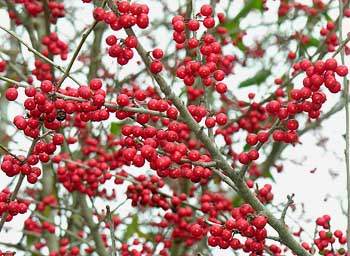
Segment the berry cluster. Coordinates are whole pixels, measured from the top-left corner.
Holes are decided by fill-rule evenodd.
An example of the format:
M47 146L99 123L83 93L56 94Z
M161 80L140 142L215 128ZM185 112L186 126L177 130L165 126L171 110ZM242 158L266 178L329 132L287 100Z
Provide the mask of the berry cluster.
M342 247L347 243L347 238L342 231L338 229L333 232L331 231L330 226L331 217L328 215L324 215L321 217L317 218L316 223L317 227L322 227L322 230L318 231L315 237L314 242L318 249L320 254L328 256L334 256L347 255L346 250ZM314 249L307 243L303 241L302 246L311 253Z
M260 215L255 215L255 212L251 206L247 204L243 204L243 205L232 210L232 219L227 220L223 225L219 225L213 224L209 229L210 236L208 238L208 245L214 247L219 247L223 249L226 249L230 247L235 250L239 250L241 249L245 252L253 253L259 255L264 251L265 241L267 234L265 227L267 223L267 218ZM191 227L191 232L193 236L201 236L205 230L200 225L196 224ZM244 242L238 237L245 238ZM234 236L239 233L239 237Z
M36 165L39 161L39 157L36 155L32 155L27 158L27 160L24 156L20 155L15 157L10 155L5 155L2 160L1 166L1 170L9 177L17 176L20 172L21 173L27 177L27 181L32 184L36 183L38 179L38 178L41 174L41 170L39 167L33 166Z
M47 80L51 81L53 78L52 69L51 65L42 61L38 59L34 63L35 67L32 71L32 73L36 78L37 80L42 81Z
M10 201L11 194L9 190L6 188L0 192L0 216L3 216L3 213L8 212L8 214L6 220L8 222L12 220L14 216L18 215L19 214L25 214L27 211L29 205L29 201L25 200L22 200Z
M58 18L64 17L65 13L64 4L58 1L50 0L49 0L47 4L47 7L50 15L49 20L52 24L56 24ZM37 17L39 15L44 12L45 7L43 3L40 3L43 1L22 0L16 0L15 3L22 4L29 15L33 17ZM9 14L11 19L15 19L16 20L16 24L20 24L21 23L19 19L16 16L14 12L10 12Z
M42 51L43 55L48 56L49 54L56 55L60 55L60 56L62 60L66 60L67 59L68 49L69 51L67 44L58 38L58 37L57 33L53 32L50 35L46 36L44 36L41 40L42 44L46 46L46 48Z

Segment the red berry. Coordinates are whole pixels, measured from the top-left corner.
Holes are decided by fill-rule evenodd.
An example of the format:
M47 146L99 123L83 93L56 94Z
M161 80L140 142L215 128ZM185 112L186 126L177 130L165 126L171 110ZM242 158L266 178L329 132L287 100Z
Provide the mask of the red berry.
M247 145L248 144L252 146L256 145L258 141L258 136L256 134L250 133L252 134L248 134L246 138Z
M227 123L228 119L226 115L227 114L221 113L219 113L216 117L216 121L218 124L219 125L225 125Z
M5 95L7 100L12 101L16 100L18 96L18 92L16 88L9 88L6 90L6 94Z
M92 90L97 90L101 89L102 85L102 81L99 79L93 79L91 80L89 85Z
M159 61L153 61L152 63L151 61L150 67L150 71L155 74L156 74L162 71L163 67L161 62Z
M206 4L202 6L200 10L200 13L204 16L209 16L213 14L213 7L211 5L207 4Z
M189 30L193 31L197 31L199 29L200 25L200 23L196 20L191 19L188 23L188 26Z
M214 127L216 123L215 119L211 117L207 117L205 121L205 124L207 128L212 128Z
M348 73L348 68L344 65L340 65L336 67L336 70L335 70L338 75L342 77L346 76Z
M156 59L161 59L163 56L164 55L163 50L159 49L161 48L157 48L152 51L152 56Z
M120 94L117 98L117 103L118 105L123 107L128 105L129 103L129 97L125 94Z
M243 152L239 154L238 159L241 164L248 164L250 160L249 155L247 153Z
M138 44L137 38L134 36L128 36L125 40L125 45L130 48L136 48Z
M215 88L218 93L223 94L227 91L227 85L225 83L219 82L221 83L216 84Z
M105 12L103 8L100 7L96 8L93 12L93 16L96 21L100 21L104 20Z

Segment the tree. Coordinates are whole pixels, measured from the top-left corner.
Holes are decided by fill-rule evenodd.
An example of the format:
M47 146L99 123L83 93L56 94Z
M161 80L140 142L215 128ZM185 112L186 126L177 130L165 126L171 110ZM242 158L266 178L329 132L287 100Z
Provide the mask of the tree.
M273 195L284 192L273 180L283 168L281 154L287 147L298 147L302 151L302 135L318 128L324 120L345 109L345 165L348 190L350 194L349 146L348 69L344 61L349 52L350 35L345 36L343 21L350 17L349 1L314 1L308 4L285 0L279 1L247 0L242 4L231 1L146 1L142 3L110 0L53 1L49 0L6 0L1 2L0 8L8 14L8 26L5 17L1 20L2 41L0 69L1 91L1 176L7 183L0 193L0 232L15 236L12 223L21 224L21 236L13 243L0 241L0 255L22 254L27 255L232 255L350 255L350 214L346 214L348 227L343 230L330 228L332 217L319 211L320 217L314 220L314 237L303 236L306 228L302 219L289 223L288 211L300 208L291 193L278 208ZM329 108L324 104L330 97L338 102Z

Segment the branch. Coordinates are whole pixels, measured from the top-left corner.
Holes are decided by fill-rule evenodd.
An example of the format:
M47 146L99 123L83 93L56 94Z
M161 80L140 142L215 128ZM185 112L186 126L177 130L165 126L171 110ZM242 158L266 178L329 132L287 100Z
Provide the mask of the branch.
M116 245L114 237L115 237L114 234L115 233L114 230L114 222L113 224L110 208L107 204L106 208L107 212L107 217L109 222L110 228L110 232L112 243L113 256L117 256L117 252Z
M348 201L347 210L347 232L346 230L347 236L347 251L350 252L350 234L349 236L350 228L350 159L349 155L350 145L350 120L349 113L350 115L349 104L349 87L348 89L349 84L346 75L343 79L344 92L345 102L345 127L346 131L345 138L345 150L344 150L346 170L346 176L347 184L346 182L347 194L347 203ZM342 41L343 36L343 32L342 28L343 24L343 16L344 10L343 1L339 0L339 15L338 19L339 21L338 25L339 33L339 40ZM341 63L345 66L345 44L350 40L350 36L348 36L344 43L338 47L338 51L340 48Z
M285 206L281 214L281 219L280 217L281 221L283 221L285 224L285 219L288 208L294 203L293 196L294 198L294 194L290 195L287 196L287 200L288 200L286 205Z
M79 193L78 195L79 201L81 208L81 214L85 220L86 224L89 228L94 241L95 241L96 251L99 256L109 256L109 254L106 249L100 233L98 228L100 227L94 223L93 218L93 214L90 207L87 204L86 200L86 196L83 194Z
M310 255L293 237L282 222L274 216L264 206L247 186L244 180L240 178L234 170L222 155L216 145L203 131L199 124L195 121L182 102L179 97L178 98L160 74L152 74L153 78L155 79L161 90L172 102L176 106L185 122L189 127L203 143L211 154L213 159L217 162L219 168L225 171L229 176L238 189L238 192L247 203L251 204L254 209L258 212L264 211L269 219L269 223L279 234L281 238L294 253L303 256L308 256ZM149 67L151 62L148 56L147 52L139 42L136 49L146 66ZM114 13L118 16L118 10L112 0L107 0L109 6ZM134 31L130 28L126 28L125 31L128 36L135 36Z
M67 72L64 68L60 66L48 58L32 47L22 39L14 32L5 28L6 27L0 26L0 29L6 32L15 38L28 49L28 51L32 52L32 53L51 65L63 73L66 74ZM73 80L76 84L81 85L81 83L79 82L73 77L68 72L67 76Z

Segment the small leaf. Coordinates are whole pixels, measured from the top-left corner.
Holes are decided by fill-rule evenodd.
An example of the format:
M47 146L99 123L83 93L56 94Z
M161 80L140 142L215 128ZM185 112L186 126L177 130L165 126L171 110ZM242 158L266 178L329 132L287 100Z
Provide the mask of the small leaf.
M248 144L246 144L243 149L244 152L245 150L245 152L250 150L252 147Z
M153 233L145 233L141 231L138 229L137 228L136 233L137 233L139 237L144 238L148 241L150 241L154 240L155 234Z
M268 77L270 76L271 72L272 71L268 70L262 69L264 70L261 70L252 77L247 79L240 83L241 84L237 87L241 88L248 87L254 85L259 85L264 82L267 78Z
M132 221L128 226L124 234L124 236L123 240L126 241L131 237L133 236L133 234L138 232L138 216L136 213L133 217Z
M271 179L274 183L275 181L275 180L273 176L272 175L271 171L269 170L266 171L266 173L265 171L263 176L266 178L267 178Z
M232 203L233 207L237 207L241 206L244 202L242 198L239 196L237 195L233 198Z
M227 19L223 26L230 32L235 29L239 28L239 23L240 19L246 17L251 11L256 10L262 11L263 9L262 1L260 0L248 0L238 14L232 19Z
M239 49L243 52L245 52L246 51L246 47L244 45L242 41L238 41L236 45L238 49Z
M117 136L121 134L121 131L122 127L124 124L123 122L117 123L119 122L112 122L111 125L110 130L111 134L115 135Z

